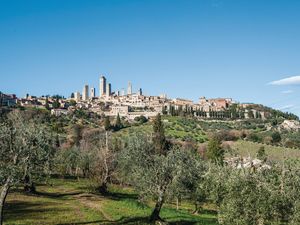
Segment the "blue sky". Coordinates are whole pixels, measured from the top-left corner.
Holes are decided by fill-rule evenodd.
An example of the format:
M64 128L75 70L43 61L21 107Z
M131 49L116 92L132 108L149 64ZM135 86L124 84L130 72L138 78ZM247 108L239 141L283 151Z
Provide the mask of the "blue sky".
M159 1L153 0L106 0L35 0L0 0L0 90L6 93L15 93L19 96L24 96L27 92L33 95L54 94L58 93L67 96L77 90L81 91L85 83L98 88L98 81L100 74L104 74L112 84L114 90L126 87L128 81L132 81L134 90L142 87L145 93L153 95L165 93L170 97L188 98L197 101L200 96L215 97L231 97L241 102L250 102L261 103L275 108L293 112L300 115L300 62L300 1L292 0L163 0Z

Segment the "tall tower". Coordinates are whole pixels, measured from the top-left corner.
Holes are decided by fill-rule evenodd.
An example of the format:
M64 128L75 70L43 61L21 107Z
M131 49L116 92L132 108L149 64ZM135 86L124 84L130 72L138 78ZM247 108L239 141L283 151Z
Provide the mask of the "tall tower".
M79 93L78 91L74 93L74 98L76 102L79 102L81 97L80 95L80 91Z
M106 88L106 95L107 97L111 96L111 83L107 83Z
M96 97L95 93L95 89L93 86L90 90L90 98L95 98Z
M99 93L99 97L105 96L106 92L106 78L103 76L101 76L100 79L100 84Z
M83 101L87 101L89 98L89 86L87 85L85 85L83 89L82 95L82 99Z
M125 94L125 92L124 87L121 92L121 96L124 96Z
M142 89L141 87L138 91L138 95L140 95L141 97L142 93Z
M131 82L128 82L128 85L127 94L130 95L132 94L132 86Z

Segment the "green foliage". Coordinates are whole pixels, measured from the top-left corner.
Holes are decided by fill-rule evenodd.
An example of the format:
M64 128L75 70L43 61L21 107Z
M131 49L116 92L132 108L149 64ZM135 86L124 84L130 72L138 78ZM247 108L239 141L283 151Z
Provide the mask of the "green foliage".
M219 216L219 220L220 224L226 224L230 225L235 224L247 225L264 224L272 219L272 215L270 214L272 203L273 205L272 199L270 199L270 193L266 187L260 184L260 178L256 175L247 172L244 174L238 172L233 172L226 184L227 192L225 196L221 205Z
M47 110L51 110L50 109L48 98L47 97L45 103L45 107Z
M143 124L147 122L148 120L145 116L141 116L139 117L135 117L137 118L133 119L141 124Z
M9 178L11 178L11 185L15 185L22 181L24 174L30 175L32 178L41 176L49 171L51 166L53 156L55 152L53 147L54 139L44 126L37 124L31 120L24 120L23 116L19 111L14 111L8 115L6 122L0 125L0 185Z
M265 147L263 146L261 146L257 152L257 158L263 161L266 161L267 160L267 156L265 151Z
M59 99L60 98L56 97L52 104L52 106L55 110L56 109L60 108L60 104L61 105L59 101Z
M2 186L0 196L0 224L2 224L3 218L3 207L10 188L24 181L24 189L27 191L35 191L33 182L50 173L52 164L52 160L55 152L53 147L54 143L52 137L43 126L37 124L33 121L24 119L22 114L18 111L13 111L8 116L6 121L2 124L0 124L0 186Z
M206 154L207 158L213 162L217 164L222 165L224 160L224 151L221 146L221 142L218 138L214 137L210 140L209 140Z
M166 152L166 144L167 146L166 142L164 126L161 119L161 115L159 114L158 114L155 119L153 123L153 141L154 147L157 153L161 154L165 154Z
M89 179L56 179L49 179L47 183L43 183L37 186L38 194L32 195L24 194L19 190L11 193L9 197L6 209L6 215L4 224L25 225L41 224L41 216L43 224L87 224L92 223L104 225L122 224L135 225L149 225L148 216L151 212L151 205L142 205L137 198L136 194L132 189L116 185L109 186L109 191L110 195L106 196L100 196L89 191ZM161 213L162 217L166 219L166 223L173 224L217 225L215 212L205 209L205 211L199 215L191 215L192 206L189 204L184 203L180 210L176 210L172 204L167 205L163 208ZM24 211L26 208L26 214Z
M271 169L260 169L256 170L250 169L237 169L224 166L223 168L212 164L203 182L206 187L208 198L219 206L219 211L218 216L220 224L229 225L235 224L242 225L278 224L296 224L299 220L299 216L300 184L299 161L285 161L282 166L274 164Z
M69 105L72 106L76 106L76 101L72 99L71 101L70 99Z
M262 138L259 134L255 133L251 133L248 137L248 140L255 142L262 142Z
M119 162L120 168L127 182L133 186L139 194L141 200L155 199L156 204L154 212L158 211L158 216L161 208L165 201L175 196L178 197L185 193L192 192L196 189L196 184L194 182L198 180L195 178L201 176L202 172L201 168L201 163L195 155L191 152L181 150L177 148L173 148L164 154L157 153L156 149L154 147L152 142L148 137L142 136L131 136L128 141L125 149L121 153ZM192 190L191 185L195 188Z
M83 126L82 126L78 124L74 124L71 128L71 138L72 140L71 145L79 146L80 144L80 142L82 138L82 134Z
M259 148L264 147L265 149L266 155L268 156L268 160L280 163L286 159L291 159L300 158L300 153L299 149L294 149L281 147L272 145L268 145L246 141L242 141L238 141L233 143L231 147L237 154L243 157L248 157L250 154L250 157L255 158L257 157L257 153L259 149Z
M105 117L104 123L104 127L106 131L110 130L112 128L109 117L107 117L109 116Z
M272 135L272 141L275 145L276 144L280 143L282 138L281 137L280 133L278 132L274 132Z
M80 149L77 147L75 146L69 149L61 150L60 150L58 155L56 159L56 164L57 168L56 168L59 173L63 175L69 175L76 176L77 169L79 169L79 164L80 166L81 160Z
M123 128L123 125L121 121L120 115L118 113L114 127L114 130L117 131ZM105 129L107 130L106 127Z

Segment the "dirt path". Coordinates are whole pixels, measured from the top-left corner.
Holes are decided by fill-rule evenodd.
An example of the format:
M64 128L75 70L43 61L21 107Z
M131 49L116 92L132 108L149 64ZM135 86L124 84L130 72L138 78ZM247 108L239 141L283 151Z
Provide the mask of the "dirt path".
M101 205L101 202L103 202L104 198L94 194L86 193L82 193L84 194L81 194L73 196L76 200L86 207L99 211L105 219L112 222L113 221L114 221L103 209Z

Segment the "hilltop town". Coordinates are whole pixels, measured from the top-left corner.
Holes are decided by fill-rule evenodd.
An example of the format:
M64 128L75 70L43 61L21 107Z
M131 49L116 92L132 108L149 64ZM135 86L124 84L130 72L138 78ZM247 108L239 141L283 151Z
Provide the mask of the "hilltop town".
M77 109L84 109L97 114L114 117L118 115L125 118L130 121L142 116L147 118L156 116L158 113L175 116L182 115L189 115L204 119L241 119L256 118L263 119L271 117L275 113L279 112L258 104L248 103L240 103L230 98L214 98L208 99L204 97L200 97L198 102L196 103L191 100L180 98L170 99L164 94L157 96L147 96L143 94L142 88L139 88L137 92L133 91L132 83L128 82L127 92L123 89L120 91L112 91L112 85L108 81L105 76L101 76L99 80L99 89L98 94L95 88L85 84L81 93L77 91L71 94L70 98L65 98L59 95L38 97L27 94L24 98L18 98L13 94L4 94L0 92L0 102L1 106L13 106L18 105L22 107L32 107L51 110L51 114L58 116L69 113ZM291 114L286 114L287 118Z

